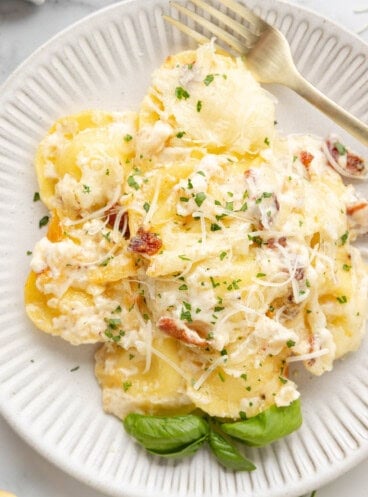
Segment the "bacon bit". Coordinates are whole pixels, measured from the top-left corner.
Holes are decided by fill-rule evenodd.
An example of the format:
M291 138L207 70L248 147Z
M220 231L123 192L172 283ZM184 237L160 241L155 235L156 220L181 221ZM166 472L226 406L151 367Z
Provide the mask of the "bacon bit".
M313 353L315 349L315 338L313 334L308 336L308 341L310 345L310 348L309 353ZM306 363L307 366L311 367L315 364L316 360L315 358L311 358L313 359L309 359Z
M276 243L283 247L286 247L287 243L287 241L286 237L280 237L279 239L271 238L266 242L267 247L271 249L275 249L276 247Z
M280 205L278 200L276 196L276 195L273 194L274 201L277 212L278 211L280 210Z
M168 317L161 317L157 323L157 327L162 331L168 335L189 345L194 345L200 347L206 347L208 344L207 340L199 336L198 332L191 329L182 322L178 320Z
M346 210L348 218L348 226L351 232L357 236L364 235L368 233L368 201L362 200L355 203L347 205Z
M266 316L270 318L273 318L275 314L275 311L267 310L266 312Z
M340 154L338 149L330 140L326 140L326 144L330 153L335 161L338 161ZM335 144L337 143L336 141Z
M122 232L125 226L124 238L129 240L130 236L128 220L128 214L129 213L125 212L122 217L119 224L118 229ZM118 204L116 204L110 208L107 212L108 221L107 225L111 228L113 227L115 222L118 210Z
M311 163L314 158L314 156L310 153L306 151L301 151L300 154L300 160L301 162L307 169L308 170Z
M162 246L162 242L156 233L149 232L140 227L136 235L130 241L128 249L133 252L138 253L150 255L150 256L156 254L160 250Z
M340 143L337 139L332 142L329 138L326 142L327 149L332 158L341 168L345 170L352 175L359 176L366 171L366 165L364 159L356 154L352 152L341 144L342 147L344 147L344 154L342 155L338 147ZM338 160L342 157L346 157L346 161L344 165ZM327 158L330 166L334 168L334 164Z
M349 205L347 207L347 215L351 215L350 216L354 214L358 211L367 207L368 206L368 202L367 201L363 201L355 204Z
M295 277L294 275L295 280L300 281L304 278L304 274L305 274L304 268L297 268L295 271Z
M355 174L360 174L365 168L365 164L364 160L360 157L348 151L347 153L347 157L346 168L350 173Z
M245 171L244 174L245 178L249 178L249 177L253 176L253 170L251 169L249 169Z

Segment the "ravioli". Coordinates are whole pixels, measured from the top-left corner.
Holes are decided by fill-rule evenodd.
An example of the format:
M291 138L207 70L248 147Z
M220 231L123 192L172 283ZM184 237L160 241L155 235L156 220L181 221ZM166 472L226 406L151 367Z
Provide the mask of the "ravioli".
M350 244L368 228L364 215L367 205L333 168L323 138L300 135L283 136L275 130L275 101L254 79L243 61L216 52L212 44L169 57L153 75L151 85L137 113L112 113L89 111L59 119L41 143L36 156L36 168L42 200L52 213L47 235L35 245L25 292L26 310L31 320L44 332L62 337L74 345L102 342L96 357L96 375L102 390L104 410L121 418L132 412L152 414L183 414L197 409L223 420L254 416L272 406L288 406L300 396L297 386L289 377L289 364L300 360L311 373L319 375L332 369L334 360L358 348L364 334L367 315L367 268L358 250ZM335 141L333 150L344 150Z

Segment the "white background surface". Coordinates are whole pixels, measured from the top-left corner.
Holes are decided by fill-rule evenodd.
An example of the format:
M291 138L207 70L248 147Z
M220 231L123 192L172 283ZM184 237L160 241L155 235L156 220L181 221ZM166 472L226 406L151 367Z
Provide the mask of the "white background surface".
M114 0L47 0L45 4L38 7L20 0L0 0L0 83L35 49L57 32L91 12L115 2ZM11 491L19 497L103 497L102 493L96 492L66 475L28 447L6 424L0 416L0 489ZM368 25L368 13L355 14L353 9L368 8L368 0L295 0L293 3L313 9L354 31ZM316 497L368 497L368 460L319 491ZM360 36L368 42L368 29Z

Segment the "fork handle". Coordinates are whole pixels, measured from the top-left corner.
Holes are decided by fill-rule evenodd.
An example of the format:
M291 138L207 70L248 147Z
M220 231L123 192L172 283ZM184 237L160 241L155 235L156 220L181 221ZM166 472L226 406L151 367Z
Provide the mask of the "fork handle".
M358 119L328 98L311 84L295 69L291 83L288 84L289 87L316 107L353 136L365 145L368 146L368 125Z

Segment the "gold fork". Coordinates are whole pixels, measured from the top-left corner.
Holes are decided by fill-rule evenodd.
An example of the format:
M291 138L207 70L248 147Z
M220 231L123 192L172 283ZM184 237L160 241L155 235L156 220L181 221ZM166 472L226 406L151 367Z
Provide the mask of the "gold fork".
M216 0L216 4L225 6L227 11L240 17L241 21L238 21L221 11L208 0L190 0L191 4L200 8L203 12L208 14L208 19L177 2L169 2L172 6L197 24L208 30L211 34L228 45L237 53L246 56L248 66L260 83L276 83L289 87L324 113L339 125L364 144L368 146L368 126L328 98L311 84L299 73L294 64L288 42L280 31L266 22L245 6L233 0ZM207 37L177 19L164 15L164 19L201 44L210 41ZM211 19L214 19L229 28L231 32L224 29Z

